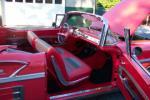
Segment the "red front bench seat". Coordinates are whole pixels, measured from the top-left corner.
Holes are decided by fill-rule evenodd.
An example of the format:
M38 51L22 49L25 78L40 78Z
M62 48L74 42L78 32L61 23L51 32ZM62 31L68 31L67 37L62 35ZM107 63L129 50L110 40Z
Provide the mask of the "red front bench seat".
M29 31L27 35L28 35L28 40L35 49L40 52L46 52L48 61L52 60L51 61L51 62L55 71L56 75L56 76L61 83L62 84L65 86L68 86L73 85L82 81L86 79L90 76L91 70L91 68L86 64L69 52L62 48L57 47L55 48L50 45L44 41L38 38L37 37L34 32ZM47 68L50 70L51 70L51 68ZM31 37L33 38L30 38Z

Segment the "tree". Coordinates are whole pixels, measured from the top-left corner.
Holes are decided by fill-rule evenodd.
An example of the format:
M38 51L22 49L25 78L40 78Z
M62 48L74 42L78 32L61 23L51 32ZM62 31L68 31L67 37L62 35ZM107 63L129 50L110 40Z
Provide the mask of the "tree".
M114 6L122 0L97 0L97 6L100 7L104 7L105 9L109 9Z

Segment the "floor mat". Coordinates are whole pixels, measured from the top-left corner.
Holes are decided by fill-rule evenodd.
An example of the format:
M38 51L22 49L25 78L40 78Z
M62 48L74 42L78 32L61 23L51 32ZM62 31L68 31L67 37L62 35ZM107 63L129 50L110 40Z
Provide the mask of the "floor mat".
M113 63L111 58L109 58L104 65L104 67L100 69L93 70L92 75L91 73L90 81L96 84L103 83L103 82L107 82L111 81L112 75L112 69Z

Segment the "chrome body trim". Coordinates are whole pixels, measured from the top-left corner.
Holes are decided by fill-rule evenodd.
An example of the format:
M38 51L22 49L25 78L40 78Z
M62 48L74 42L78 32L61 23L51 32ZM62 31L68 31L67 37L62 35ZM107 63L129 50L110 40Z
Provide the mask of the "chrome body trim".
M146 58L148 59L142 59L138 61L141 63L146 63L150 62L150 58Z
M0 63L17 63L24 64L24 65L20 67L20 68L10 75L9 77L13 77L17 75L17 73L18 73L26 67L28 67L26 66L30 63L24 61L14 60L0 60Z
M99 90L105 89L109 89L113 87L110 85L109 86L103 87L99 87L91 89L83 90L75 92L74 92L63 94L58 95L54 96L50 96L49 98L50 100L53 99L51 100L58 99L59 99L72 96L79 95L80 94L93 92Z
M9 77L13 77L17 75L17 73L18 73L26 67L28 65L23 65L23 66L10 75Z
M139 92L143 97L145 100L148 100L148 97L141 87L138 85L138 83L132 76L125 68L126 67L120 66L119 68L119 72L120 72L124 71L130 79L132 81Z
M29 74L23 75L19 75L14 77L0 78L0 84L5 83L18 81L22 81L27 80L40 78L45 77L45 72L41 72L39 73Z
M119 69L118 73L122 83L123 83L124 86L132 97L132 99L138 100L139 98L135 92L130 86L127 78L123 76L122 71L123 71L120 66Z
M134 61L135 62L139 65L142 69L143 70L149 75L147 76L150 76L150 72L141 64L136 55L132 55L132 58Z
M29 64L27 62L18 60L0 60L0 63L18 63L25 64Z

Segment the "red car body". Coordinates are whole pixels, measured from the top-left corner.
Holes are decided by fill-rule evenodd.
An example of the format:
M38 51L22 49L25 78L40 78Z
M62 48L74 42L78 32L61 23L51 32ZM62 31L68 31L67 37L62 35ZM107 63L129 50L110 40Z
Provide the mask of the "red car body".
M0 30L0 100L20 99L18 100L38 100L61 99L109 99L150 99L150 40L132 40L131 42L129 38L124 38L125 27L129 28L132 36L135 31L149 13L150 2L141 0L138 1L134 0L124 0L111 10L107 12L102 16L95 15L81 12L69 12L63 15L63 19L61 23L58 27L51 28L31 29L22 29L1 27ZM131 44L126 42L126 39L128 39ZM56 23L59 16L58 14L56 18ZM135 11L134 5L137 9ZM134 17L138 15L140 17Z

